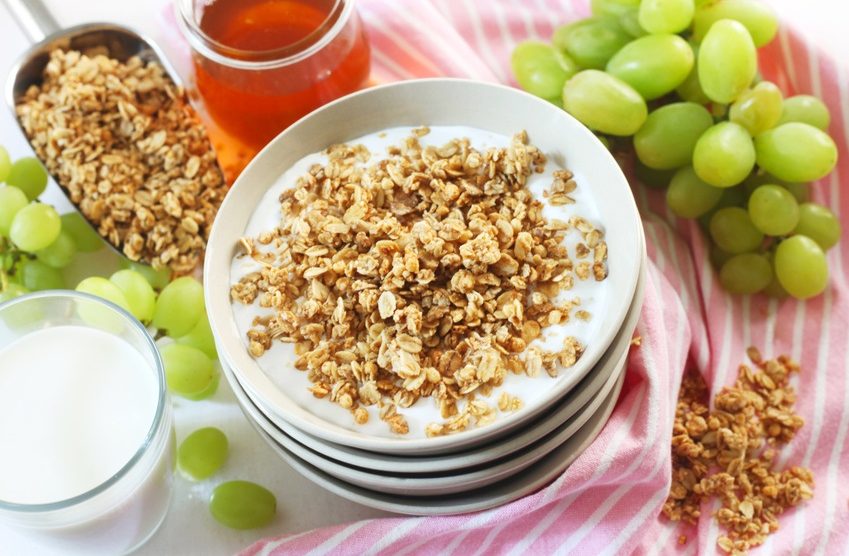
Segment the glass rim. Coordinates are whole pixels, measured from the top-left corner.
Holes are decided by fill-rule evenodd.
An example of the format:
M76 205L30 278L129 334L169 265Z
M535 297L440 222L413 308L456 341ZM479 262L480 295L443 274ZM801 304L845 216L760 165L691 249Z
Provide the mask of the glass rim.
M266 50L246 50L228 46L212 38L203 31L195 20L194 0L175 0L176 18L183 35L189 43L192 49L204 57L217 63L237 69L256 70L273 69L293 64L307 59L326 46L336 37L347 23L354 8L354 0L335 0L331 9L320 25L299 41L283 47ZM338 14L334 22L333 17Z
M167 409L167 389L163 361L154 340L144 325L127 311L112 302L91 294L70 290L46 290L26 294L0 304L0 313L13 306L39 299L60 298L74 298L101 304L116 313L142 334L142 337L154 356L154 364L158 381L157 406L151 426L139 447L130 459L116 472L100 484L78 495L55 502L32 504L8 502L0 499L0 511L31 514L44 513L68 509L92 499L115 485L131 471L142 459L154 443Z

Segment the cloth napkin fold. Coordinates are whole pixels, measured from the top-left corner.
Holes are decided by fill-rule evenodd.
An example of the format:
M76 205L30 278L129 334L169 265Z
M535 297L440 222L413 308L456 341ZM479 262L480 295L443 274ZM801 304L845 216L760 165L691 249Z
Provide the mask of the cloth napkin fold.
M678 390L684 369L695 367L704 375L713 392L733 382L748 345L758 346L766 357L788 354L801 362L797 409L807 422L795 440L780 454L779 465L796 464L812 467L816 480L814 500L781 516L781 528L757 553L808 554L849 554L849 335L848 240L829 251L830 285L825 294L806 302L726 295L708 261L707 246L696 222L677 220L665 207L663 193L632 183L641 210L650 260L645 304L637 331L643 344L631 351L624 388L611 418L595 442L554 483L518 501L488 511L453 517L403 518L369 520L260 541L245 549L242 554L454 554L468 556L483 554L675 554L714 553L720 531L710 515L717 507L706 504L697 527L670 523L659 514L670 487L670 440ZM373 78L381 82L431 76L455 76L510 83L509 56L514 44L528 38L547 40L557 25L589 14L586 0L361 0L357 6L368 30L373 50ZM849 195L840 192L840 182L849 179L849 69L838 53L822 52L789 30L785 21L779 35L760 55L763 76L777 82L786 95L810 92L824 99L832 113L831 133L840 148L840 164L833 174L814 187L813 197L839 214L849 214Z

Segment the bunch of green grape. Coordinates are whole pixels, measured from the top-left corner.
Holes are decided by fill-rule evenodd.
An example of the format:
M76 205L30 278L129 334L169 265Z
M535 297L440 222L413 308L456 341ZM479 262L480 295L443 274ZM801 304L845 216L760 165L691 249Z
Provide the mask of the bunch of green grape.
M77 252L91 252L100 249L104 243L78 212L74 212L60 216L53 206L37 201L38 196L46 189L47 173L39 161L31 157L25 157L12 162L6 149L0 145L0 302L10 299L31 291L64 288L64 280L61 270L72 262Z
M633 147L637 160L636 176L651 185L667 187L667 205L677 216L699 220L712 241L712 260L718 268L721 285L729 292L745 294L762 292L775 296L789 295L802 299L820 294L829 282L825 252L838 242L841 232L839 221L827 207L809 201L809 183L827 176L837 164L837 147L827 132L831 116L823 101L805 94L786 98L775 84L758 79L757 48L772 41L779 25L773 12L759 0L591 0L592 17L558 27L549 43L529 41L516 46L510 62L519 86L558 105L599 135L606 145Z

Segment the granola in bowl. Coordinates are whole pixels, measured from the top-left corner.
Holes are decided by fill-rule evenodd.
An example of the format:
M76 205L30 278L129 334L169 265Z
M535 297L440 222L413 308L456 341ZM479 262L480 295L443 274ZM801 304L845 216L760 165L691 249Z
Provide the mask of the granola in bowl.
M397 128L331 147L297 162L266 195L251 219L231 268L231 294L235 319L247 349L274 381L303 407L342 426L357 427L379 436L436 437L494 423L500 415L519 411L549 386L539 381L554 381L578 361L600 323L592 314L604 306L608 247L591 200L581 192L580 178L533 146L523 131L510 138L470 128L436 127L429 128Z

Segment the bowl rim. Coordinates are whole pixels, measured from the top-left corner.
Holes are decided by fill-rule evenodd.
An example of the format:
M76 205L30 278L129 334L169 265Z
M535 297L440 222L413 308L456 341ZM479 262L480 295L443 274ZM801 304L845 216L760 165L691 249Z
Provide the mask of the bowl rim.
M221 205L209 236L204 267L204 289L209 318L221 358L227 362L243 387L283 419L308 433L325 440L370 451L400 454L432 454L449 451L508 432L544 410L580 382L607 349L621 326L633 298L645 247L634 249L634 253L619 253L618 272L625 273L624 286L618 290L609 286L607 310L595 340L590 343L579 360L556 386L522 410L500 418L497 426L480 427L449 435L432 438L406 438L374 436L335 424L302 407L280 390L248 352L235 326L230 298L230 270L233 250L250 217L243 222L233 222L227 214L238 209L240 193L261 189L260 198L274 183L280 174L271 179L261 173L275 166L275 153L286 152L287 146L297 147L315 125L332 121L348 111L348 116L364 102L397 100L398 104L408 102L408 95L438 94L455 101L466 96L470 105L484 94L512 104L526 103L527 109L545 115L539 123L528 121L525 127L557 125L596 153L600 166L610 179L606 187L616 189L616 200L628 221L615 223L639 245L643 234L637 206L625 176L615 159L592 132L563 110L526 92L504 85L459 78L429 78L390 83L359 91L336 100L312 112L279 134L248 165L233 185ZM343 140L351 140L371 132L406 124L396 122L358 130ZM601 219L605 228L609 229L615 224ZM419 124L443 125L424 121ZM447 125L471 125L462 122ZM325 147L335 140L323 142ZM234 223L239 231L233 233Z

